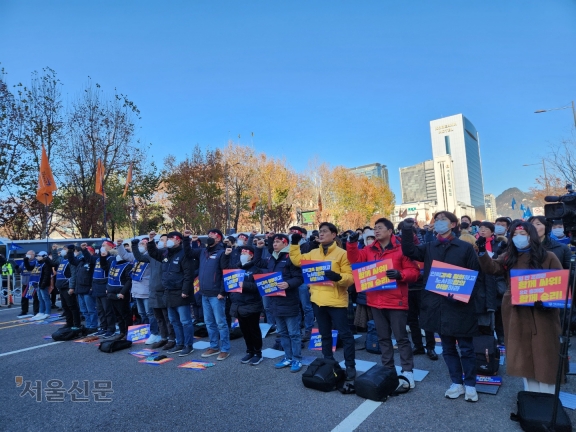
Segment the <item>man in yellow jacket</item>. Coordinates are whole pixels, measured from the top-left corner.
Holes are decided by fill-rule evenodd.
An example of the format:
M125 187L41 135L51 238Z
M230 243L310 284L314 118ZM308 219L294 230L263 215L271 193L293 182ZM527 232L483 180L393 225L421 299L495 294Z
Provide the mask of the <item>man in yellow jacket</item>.
M353 284L352 269L347 257L346 251L338 246L335 241L338 231L335 225L324 221L319 227L319 238L320 248L312 249L309 253L301 254L299 243L301 236L295 233L292 234L289 256L292 263L296 266L301 267L301 260L331 261L331 270L325 272L326 277L333 282L331 286L314 284L310 285L311 300L322 340L322 351L324 358L334 360L332 349L332 338L331 333L333 328L337 330L343 345L347 379L353 380L356 374L355 363L355 341L347 320L348 294L348 287Z

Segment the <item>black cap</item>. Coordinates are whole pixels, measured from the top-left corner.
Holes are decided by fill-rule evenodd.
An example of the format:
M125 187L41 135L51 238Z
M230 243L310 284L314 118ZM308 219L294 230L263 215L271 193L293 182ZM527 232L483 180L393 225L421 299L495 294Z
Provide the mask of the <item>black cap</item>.
M176 231L172 231L173 232L169 232L167 235L168 238L173 237L179 237L181 241L183 238L183 236L180 232Z
M208 231L208 234L213 233L215 233L219 235L221 240L225 239L223 234L220 230L216 229L212 229Z
M250 251L253 256L255 252L253 247L248 245L245 245L238 248L241 250L246 250Z
M283 234L276 234L273 236L273 240L279 239L287 244L289 244L290 243L289 238L287 235Z

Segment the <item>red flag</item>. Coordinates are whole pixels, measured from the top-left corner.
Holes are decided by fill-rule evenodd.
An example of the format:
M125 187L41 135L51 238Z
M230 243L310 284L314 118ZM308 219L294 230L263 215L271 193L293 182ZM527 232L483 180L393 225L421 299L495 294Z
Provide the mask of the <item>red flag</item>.
M132 164L131 162L127 175L126 182L123 194L123 198L124 196L125 198L128 191L129 184L131 183L132 179Z
M52 171L49 163L46 151L42 143L42 152L41 161L38 180L38 186L36 198L43 204L48 205L52 202L53 198L52 193L57 190L57 187L53 177Z
M323 208L322 205L322 201L320 193L318 195L318 209L321 213Z
M95 190L96 193L102 195L104 198L105 196L103 182L104 184L104 176L105 174L104 167L102 162L99 158L98 161L96 173Z

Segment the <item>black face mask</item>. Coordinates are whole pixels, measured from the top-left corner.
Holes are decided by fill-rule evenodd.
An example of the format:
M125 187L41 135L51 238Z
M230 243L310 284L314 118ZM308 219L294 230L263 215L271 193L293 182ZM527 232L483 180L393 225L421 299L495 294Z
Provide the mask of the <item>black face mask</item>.
M215 239L211 237L209 237L206 242L207 246L210 247L214 245L215 243Z

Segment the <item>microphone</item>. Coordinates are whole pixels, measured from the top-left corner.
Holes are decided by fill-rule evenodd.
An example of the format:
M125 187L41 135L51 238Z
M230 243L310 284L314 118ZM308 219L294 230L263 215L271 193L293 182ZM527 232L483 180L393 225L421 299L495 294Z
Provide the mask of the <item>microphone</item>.
M560 197L556 196L545 196L544 199L545 202L558 202L560 201Z

